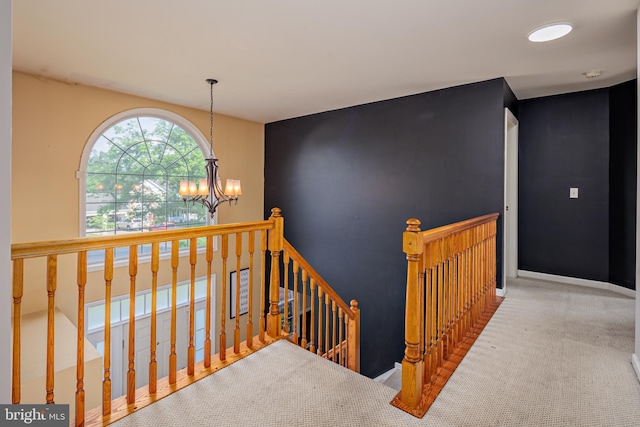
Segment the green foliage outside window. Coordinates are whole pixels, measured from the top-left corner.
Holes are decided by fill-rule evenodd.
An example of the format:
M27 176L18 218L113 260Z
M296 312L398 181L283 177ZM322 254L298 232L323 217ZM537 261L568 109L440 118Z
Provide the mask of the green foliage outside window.
M88 159L86 181L86 236L110 234L128 231L142 231L162 227L164 223L173 223L177 227L199 226L207 224L207 213L201 205L185 205L178 193L180 180L196 180L206 177L204 156L195 140L183 129L167 120L150 117L137 117L122 121L105 131L95 143Z

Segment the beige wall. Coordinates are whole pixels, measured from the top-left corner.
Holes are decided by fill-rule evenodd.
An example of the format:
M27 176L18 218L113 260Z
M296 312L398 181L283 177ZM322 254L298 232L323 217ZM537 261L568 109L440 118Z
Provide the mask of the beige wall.
M81 85L65 83L13 71L13 115L11 207L12 223L12 243L75 238L79 236L79 181L76 177L84 147L92 133L102 122L119 113L136 108L159 108L178 114L196 126L206 137L209 133L209 112ZM264 124L218 115L214 116L214 151L220 162L222 177L241 178L243 194L237 206L223 206L219 208L219 223L228 223L263 220L264 168ZM78 311L75 256L60 256L58 262L56 305L75 325ZM28 260L25 264L25 282L22 309L24 315L46 309L47 297L45 285L46 272L44 260ZM104 298L103 271L89 273L86 296L86 303ZM126 268L116 269L113 285L113 296L128 293L129 277ZM140 290L150 287L149 263L139 265L139 275L136 289ZM159 276L159 285L170 284L172 270L164 260ZM178 280L188 280L190 273L188 259L183 258L180 262ZM215 253L214 270L220 283L222 276L220 252ZM206 274L205 256L200 254L196 271L198 277ZM235 270L235 251L231 238L228 271ZM217 317L212 328L212 342L217 343L221 320ZM254 301L258 304L260 274L256 273ZM233 322L227 314L227 337L233 339ZM259 242L254 263L257 270L260 266ZM221 304L221 286L217 285L216 301ZM241 267L248 267L248 256L244 254ZM208 97L205 86L202 97ZM257 329L257 317L253 323ZM241 321L246 324L246 315Z
M209 112L76 84L69 84L21 73L13 72L12 198L11 202L12 224L12 242L19 242L73 238L79 235L79 219L78 180L76 176L85 144L93 131L108 118L120 112L136 108L158 108L170 111L183 117L195 125L205 136L209 134ZM214 123L214 151L220 162L222 176L241 178L243 187L243 195L238 207L221 207L219 213L221 223L248 221L263 219L264 160L264 128L262 124L215 114ZM203 97L208 93L203 89Z

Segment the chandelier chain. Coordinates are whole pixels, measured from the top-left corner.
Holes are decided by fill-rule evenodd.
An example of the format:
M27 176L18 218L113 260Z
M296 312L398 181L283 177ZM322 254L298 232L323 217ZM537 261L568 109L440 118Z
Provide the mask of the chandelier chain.
M213 87L214 83L212 81L210 84L210 157L213 158Z

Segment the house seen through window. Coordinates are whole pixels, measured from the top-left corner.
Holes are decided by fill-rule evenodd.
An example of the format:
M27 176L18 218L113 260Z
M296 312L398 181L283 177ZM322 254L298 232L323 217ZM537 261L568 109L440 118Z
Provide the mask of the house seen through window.
M86 195L84 207L84 233L87 237L140 232L148 232L206 225L210 221L206 209L200 204L184 203L179 194L180 180L198 180L206 177L205 163L202 150L192 134L194 127L183 119L187 126L181 126L174 121L164 118L154 110L154 116L141 115L118 117L106 122L89 141L83 157L83 163ZM188 241L183 241L181 246L188 246ZM192 128L191 133L184 129L188 126ZM165 112L167 117L173 117L171 113ZM145 248L141 246L140 251L144 254Z

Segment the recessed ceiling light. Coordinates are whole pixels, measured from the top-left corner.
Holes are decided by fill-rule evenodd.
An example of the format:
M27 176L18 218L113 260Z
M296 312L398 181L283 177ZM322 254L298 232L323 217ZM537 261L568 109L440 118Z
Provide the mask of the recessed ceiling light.
M528 36L529 41L536 42L545 42L557 39L562 37L566 35L572 31L573 27L571 23L565 22L558 23L548 24L538 28L530 32Z

